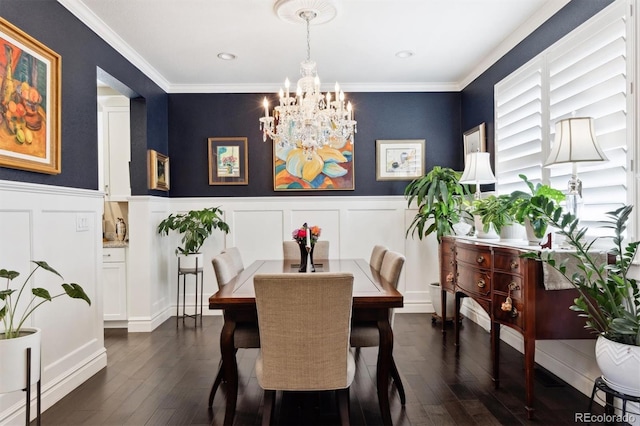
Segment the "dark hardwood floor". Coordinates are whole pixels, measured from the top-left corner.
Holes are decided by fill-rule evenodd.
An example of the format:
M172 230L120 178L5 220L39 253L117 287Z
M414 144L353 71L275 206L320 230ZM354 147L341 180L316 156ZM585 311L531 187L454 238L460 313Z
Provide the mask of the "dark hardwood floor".
M536 376L536 419L528 422L524 406L523 356L503 342L501 348L501 388L495 391L491 380L489 334L470 320L463 320L460 353L456 355L452 329L443 337L439 326L432 325L431 314L396 314L394 327L395 339L394 355L406 390L407 404L402 408L395 388L391 388L391 406L394 425L515 425L531 423L541 425L574 424L574 413L586 411L590 399L539 367ZM176 328L175 316L151 333L127 333L122 330L105 330L105 342L109 365L44 413L42 419L43 425L222 425L224 416L224 385L217 393L212 411L207 408L208 393L220 360L219 341L222 317L204 317L203 327L194 327L192 319ZM287 425L323 425L340 424L334 395L330 393L278 394L274 422ZM377 348L364 348L358 353L356 378L350 389L351 425L381 425L375 389L375 371ZM257 350L240 350L237 354L241 381L235 425L260 425L263 395L253 372ZM596 404L595 409L601 414L602 408Z

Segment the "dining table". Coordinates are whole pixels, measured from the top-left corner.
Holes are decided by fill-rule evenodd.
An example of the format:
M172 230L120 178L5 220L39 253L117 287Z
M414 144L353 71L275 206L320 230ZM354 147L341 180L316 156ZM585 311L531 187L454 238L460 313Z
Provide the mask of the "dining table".
M390 283L385 280L363 259L314 259L315 273L328 272L352 273L354 277L353 289L352 322L367 322L378 327L379 333L379 346L377 362L377 394L383 422L386 426L392 424L389 402L389 384L393 345L393 334L390 322L391 308L399 308L403 306L403 295ZM258 326L253 278L257 274L290 273L298 273L299 263L289 260L256 260L243 270L232 280L209 298L209 309L223 309L224 323L220 338L220 346L226 390L226 403L224 425L232 425L236 408L238 389L238 374L234 343L234 333L237 324Z

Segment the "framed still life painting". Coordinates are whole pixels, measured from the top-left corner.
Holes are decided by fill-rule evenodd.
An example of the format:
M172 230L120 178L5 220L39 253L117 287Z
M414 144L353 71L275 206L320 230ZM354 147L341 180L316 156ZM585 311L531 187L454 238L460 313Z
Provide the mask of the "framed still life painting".
M421 140L376 140L376 180L380 181L389 180L412 180L422 176L424 173L424 166L425 160L424 156L425 144L425 139Z
M149 182L149 189L168 191L170 188L169 178L170 174L169 163L169 157L159 153L154 150L148 150L148 160Z
M466 159L468 154L475 152L486 152L485 124L484 122L479 125L463 133L464 150L465 158L465 166L466 164Z
M208 138L209 185L248 185L248 170L247 137Z
M0 19L0 166L50 174L59 174L61 170L61 135L60 116L61 94L61 56L2 18Z

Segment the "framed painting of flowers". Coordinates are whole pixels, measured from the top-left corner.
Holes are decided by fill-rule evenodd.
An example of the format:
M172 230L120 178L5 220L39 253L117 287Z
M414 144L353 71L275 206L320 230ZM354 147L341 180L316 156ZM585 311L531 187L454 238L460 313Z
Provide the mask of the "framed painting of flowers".
M208 168L209 178L209 185L248 185L248 170L247 137L227 137L225 138L208 138L208 156L209 164Z
M305 149L300 145L294 147L288 146L281 146L274 142L273 156L274 176L274 191L311 190L354 190L354 147L353 140L348 140L341 144L327 145L314 149Z

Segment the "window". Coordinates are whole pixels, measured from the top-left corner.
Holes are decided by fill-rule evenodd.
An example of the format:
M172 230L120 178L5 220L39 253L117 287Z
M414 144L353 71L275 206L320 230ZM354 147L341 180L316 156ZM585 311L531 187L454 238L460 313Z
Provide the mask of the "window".
M555 122L563 118L587 116L594 117L597 140L610 161L578 166L578 177L582 180L584 205L581 214L581 223L591 228L589 233L600 233L597 222L605 218L603 213L633 202L633 176L629 167L633 131L632 97L628 92L632 78L628 70L633 59L630 54L632 44L627 41L628 27L626 13L628 7L626 1L618 1L550 47L495 86L495 127L496 189L498 193L509 193L516 189L527 190L517 174L524 174L533 182L543 182L559 189L566 189L572 166L548 168L542 167L554 142Z

